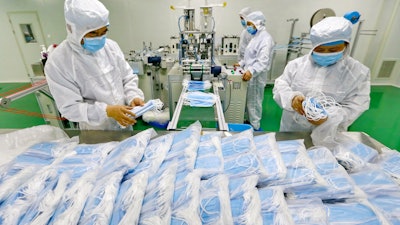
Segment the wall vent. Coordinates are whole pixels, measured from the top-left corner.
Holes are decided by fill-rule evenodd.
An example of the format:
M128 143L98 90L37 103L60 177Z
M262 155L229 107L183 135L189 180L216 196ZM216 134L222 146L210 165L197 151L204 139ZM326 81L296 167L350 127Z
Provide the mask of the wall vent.
M386 60L382 62L379 72L377 77L380 78L390 78L394 69L396 64L396 60Z

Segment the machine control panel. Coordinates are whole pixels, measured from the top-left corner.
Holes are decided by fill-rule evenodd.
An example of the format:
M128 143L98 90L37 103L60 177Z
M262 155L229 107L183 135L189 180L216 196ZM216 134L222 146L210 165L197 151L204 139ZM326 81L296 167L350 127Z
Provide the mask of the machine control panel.
M246 72L245 71L243 68L239 67L229 66L231 67L226 67L226 73L229 75L242 75Z

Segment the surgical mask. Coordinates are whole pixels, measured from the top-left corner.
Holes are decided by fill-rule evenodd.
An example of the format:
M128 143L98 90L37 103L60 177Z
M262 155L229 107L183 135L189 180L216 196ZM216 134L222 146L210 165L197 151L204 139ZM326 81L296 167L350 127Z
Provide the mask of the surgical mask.
M315 63L316 63L321 66L326 67L334 64L343 57L343 54L344 50L343 50L339 52L329 53L322 53L312 52L312 55L311 55Z
M257 33L257 29L252 26L247 26L247 30L251 35L255 35Z
M185 93L184 98L184 103L182 104L189 105L192 107L211 107L215 104L216 100L216 96L214 94L210 93L203 92L199 91L191 91L193 92L189 92Z
M106 40L106 35L102 35L104 36L89 38L84 38L83 48L87 50L92 53L94 53L98 51L99 50L104 47Z
M246 27L246 21L242 19L241 22L242 26L245 27Z
M145 113L149 111L152 111L156 113L161 113L162 111L163 104L160 99L154 99L150 100L145 104L142 106L136 106L130 111L133 112L135 115L134 119L135 118L137 118L141 116ZM122 129L125 129L126 127L119 124Z

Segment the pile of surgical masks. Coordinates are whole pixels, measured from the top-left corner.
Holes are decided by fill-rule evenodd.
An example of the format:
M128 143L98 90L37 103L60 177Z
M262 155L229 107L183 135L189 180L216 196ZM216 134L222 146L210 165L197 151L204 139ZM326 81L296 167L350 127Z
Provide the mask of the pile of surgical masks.
M211 107L216 103L217 97L212 93L205 92L199 91L194 91L190 92L187 92L183 94L183 104L186 105L193 107Z
M187 79L183 80L182 84L184 88L183 99L183 104L186 105L193 107L212 107L216 102L218 97L213 94L214 93L209 92L209 89L211 89L212 85L210 81L208 80L204 81L200 81L186 80Z
M209 80L201 81L197 81L184 79L182 83L183 87L186 87L187 91L202 91L209 90L212 86L211 82Z
M359 142L342 144L340 151L332 151L322 145L306 149L303 139L277 141L274 133L256 134L249 130L236 133L204 132L199 121L181 131L159 134L153 129L142 131L124 140L95 144L78 144L77 140L64 137L43 141L39 139L10 161L0 166L0 224L152 224L278 224L400 224L399 152L387 149L381 154ZM35 139L40 131L30 128ZM19 133L8 133L6 138L11 138ZM7 151L12 151L13 147L9 145Z

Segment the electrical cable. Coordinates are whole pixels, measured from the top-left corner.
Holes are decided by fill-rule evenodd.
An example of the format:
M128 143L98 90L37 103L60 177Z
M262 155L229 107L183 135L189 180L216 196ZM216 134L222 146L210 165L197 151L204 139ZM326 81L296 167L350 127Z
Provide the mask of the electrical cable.
M227 112L228 108L229 109L231 102L231 96L232 88L232 84L228 79L229 89L229 101L227 106L225 110L224 109L224 113Z

